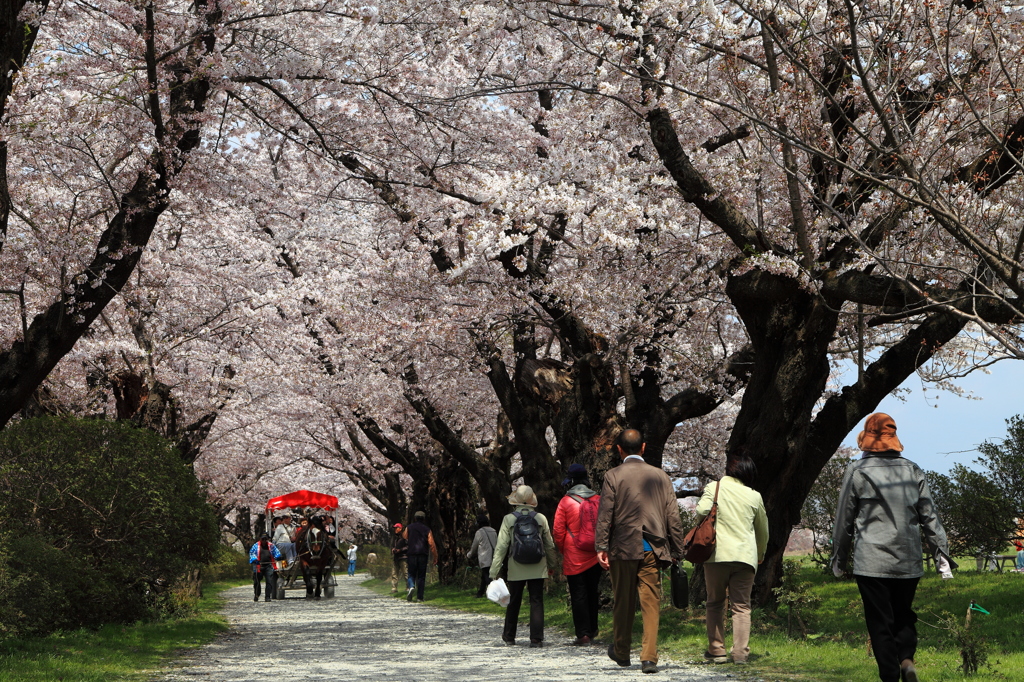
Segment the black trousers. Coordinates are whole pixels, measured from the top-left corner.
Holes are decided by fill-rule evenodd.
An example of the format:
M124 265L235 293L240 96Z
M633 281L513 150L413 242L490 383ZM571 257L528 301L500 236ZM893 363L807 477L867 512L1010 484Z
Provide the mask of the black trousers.
M479 588L476 597L483 597L490 582L489 574L490 572L490 566L485 567L481 567L480 570L481 575Z
M507 583L510 594L510 600L506 610L502 639L507 642L511 642L515 640L524 589L528 588L529 594L530 615L529 619L530 637L530 642L542 642L544 638L544 605L543 600L544 578L539 578L520 581L508 581Z
M598 629L599 591L598 587L603 570L598 563L579 574L566 576L576 637L588 636L593 638L597 635Z
M253 570L253 577L254 597L261 597L261 582L264 577L266 578L266 598L271 599L276 597L276 573L272 565L263 565L259 571Z
M917 644L916 622L917 618L912 606L919 578L877 578L857 575L856 579L863 602L867 627L881 682L900 682L901 673L900 666L901 661L914 658Z
M409 576L416 588L417 599L421 601L424 599L424 595L425 583L427 571L428 555L408 555L407 562Z

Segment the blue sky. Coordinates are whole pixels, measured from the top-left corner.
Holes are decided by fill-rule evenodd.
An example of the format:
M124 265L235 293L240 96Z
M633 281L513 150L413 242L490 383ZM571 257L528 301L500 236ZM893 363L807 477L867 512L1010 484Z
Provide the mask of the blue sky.
M876 410L892 415L897 425L897 433L905 448L903 455L917 463L924 469L945 472L958 463L970 466L977 455L976 446L986 440L1001 440L1006 434L1005 419L1024 412L1024 362L1007 360L990 367L988 375L977 371L956 383L978 399L963 398L931 388L925 389L916 374L901 386L911 391L900 398L888 396ZM843 443L856 448L856 437L863 426L863 421Z

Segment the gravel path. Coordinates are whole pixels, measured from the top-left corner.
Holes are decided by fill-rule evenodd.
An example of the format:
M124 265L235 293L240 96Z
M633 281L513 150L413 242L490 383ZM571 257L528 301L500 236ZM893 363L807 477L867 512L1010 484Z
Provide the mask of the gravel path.
M721 667L678 664L662 658L659 675L642 675L635 650L633 667L622 669L607 658L604 647L571 648L568 636L548 629L544 649L529 649L525 623L520 626L521 645L506 648L500 640L501 620L494 616L455 612L381 596L360 585L361 580L340 576L335 599L308 602L294 595L283 601L253 603L251 587L229 589L224 612L231 624L230 631L192 655L181 666L158 678L163 681L204 680L231 682L373 680L400 680L404 682L497 682L554 681L620 682L631 679L718 682L737 677Z

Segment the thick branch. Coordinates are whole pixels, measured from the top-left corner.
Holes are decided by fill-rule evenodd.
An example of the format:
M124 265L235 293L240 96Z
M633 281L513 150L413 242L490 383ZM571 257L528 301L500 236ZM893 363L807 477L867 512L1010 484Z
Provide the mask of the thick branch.
M722 403L725 395L731 395L744 386L752 371L754 360L753 347L748 344L732 354L725 360L723 369L724 379L721 391L702 390L691 387L677 393L666 401L666 410L672 423L677 423L709 414Z
M667 109L659 107L649 111L648 118L651 139L665 167L673 178L684 199L700 210L702 214L723 230L740 251L776 251L765 236L693 166L680 143Z

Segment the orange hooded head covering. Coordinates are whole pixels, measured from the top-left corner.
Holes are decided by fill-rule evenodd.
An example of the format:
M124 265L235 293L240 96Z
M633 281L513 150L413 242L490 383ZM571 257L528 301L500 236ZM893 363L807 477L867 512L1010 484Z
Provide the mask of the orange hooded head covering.
M896 434L896 424L892 417L884 413L873 413L866 419L864 430L858 435L857 442L859 448L866 452L880 452L891 451L902 452L904 448Z

